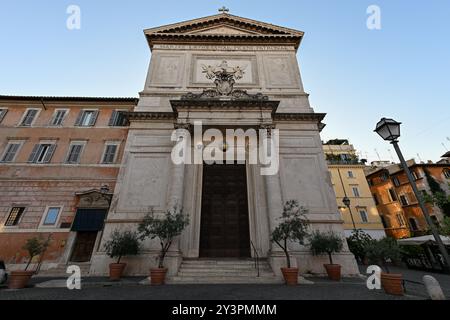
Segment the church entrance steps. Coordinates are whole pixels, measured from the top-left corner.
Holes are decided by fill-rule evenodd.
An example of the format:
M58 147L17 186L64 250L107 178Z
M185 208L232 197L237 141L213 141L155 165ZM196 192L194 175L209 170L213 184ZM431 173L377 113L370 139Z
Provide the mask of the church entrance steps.
M187 284L196 284L200 283L207 284L216 284L225 283L229 284L252 283L261 284L268 283L281 283L282 279L276 276L273 272L267 260L259 260L260 277L257 276L257 271L254 260L246 259L247 260L229 259L199 259L197 260L184 260L181 265L178 274L167 279L167 283L172 284L184 283Z
M55 268L50 269L46 270L40 270L38 274L35 275L35 277L66 277L70 275L71 274L66 273L68 267L71 266L80 266L81 276L88 276L91 264L92 263L70 263L70 262L67 264L60 264Z

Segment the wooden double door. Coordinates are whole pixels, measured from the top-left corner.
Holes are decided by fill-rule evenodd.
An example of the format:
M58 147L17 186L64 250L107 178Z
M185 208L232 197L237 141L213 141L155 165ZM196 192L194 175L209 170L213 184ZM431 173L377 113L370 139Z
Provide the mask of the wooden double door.
M250 242L246 171L246 166L238 164L231 165L227 164L217 164L209 165L203 164L203 181L200 238L200 257L217 258L222 258L226 257L235 258L241 258L250 257Z

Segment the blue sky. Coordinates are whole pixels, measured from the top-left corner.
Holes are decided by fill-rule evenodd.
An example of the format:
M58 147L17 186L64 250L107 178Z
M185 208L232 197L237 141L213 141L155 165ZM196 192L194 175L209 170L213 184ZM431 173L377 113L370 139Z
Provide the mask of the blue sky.
M375 148L382 159L397 159L391 147L372 132L377 121L384 115L403 122L401 144L406 157L436 161L450 146L450 0L415 1L397 0L341 0L215 1L211 0L173 1L132 0L126 1L86 0L72 0L8 1L2 0L0 4L0 94L99 96L136 96L143 87L150 55L142 29L214 14L221 5L228 6L233 14L301 30L306 33L298 54L305 89L310 95L311 104L317 112L327 112L326 127L322 134L323 140L334 138L348 138L370 160L378 160ZM382 30L368 30L366 26L366 8L373 3L381 8ZM66 27L66 9L71 3L81 7L81 29L69 31Z

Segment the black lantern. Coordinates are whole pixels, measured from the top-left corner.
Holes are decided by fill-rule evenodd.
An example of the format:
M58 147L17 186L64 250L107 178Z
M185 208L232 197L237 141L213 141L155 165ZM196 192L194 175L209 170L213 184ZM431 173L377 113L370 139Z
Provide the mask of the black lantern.
M351 207L350 206L351 201L350 200L347 196L345 196L342 201L347 208Z
M386 118L382 118L377 124L375 131L377 133L385 140L390 141L396 141L400 136L400 125L402 124L392 119Z

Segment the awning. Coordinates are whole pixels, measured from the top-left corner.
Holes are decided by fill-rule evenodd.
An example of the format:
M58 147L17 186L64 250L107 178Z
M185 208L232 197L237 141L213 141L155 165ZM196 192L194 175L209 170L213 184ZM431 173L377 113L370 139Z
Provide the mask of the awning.
M71 231L97 231L102 230L104 223L105 218L107 211L106 209L78 209L72 226Z
M427 243L434 244L436 243L433 235L427 235L425 236L417 237L404 239L398 240L397 241L399 245L421 245ZM444 245L450 245L450 237L440 236Z

